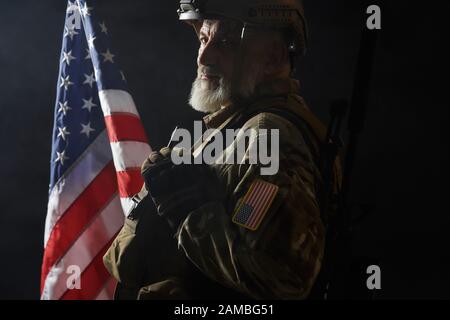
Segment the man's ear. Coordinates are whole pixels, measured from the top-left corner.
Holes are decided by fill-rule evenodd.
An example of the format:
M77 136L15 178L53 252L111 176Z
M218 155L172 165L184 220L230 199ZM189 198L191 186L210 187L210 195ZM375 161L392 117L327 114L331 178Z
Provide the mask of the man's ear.
M289 54L288 49L280 39L272 39L267 46L267 59L265 65L264 73L267 75L277 74L283 71L286 65L289 65Z

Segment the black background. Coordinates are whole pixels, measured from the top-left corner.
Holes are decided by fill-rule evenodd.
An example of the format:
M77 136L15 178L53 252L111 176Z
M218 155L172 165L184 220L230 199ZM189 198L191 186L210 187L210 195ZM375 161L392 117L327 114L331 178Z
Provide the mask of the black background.
M429 1L416 6L411 1L378 1L382 9L382 30L377 54L367 122L362 138L354 180L354 201L376 204L376 210L363 224L356 245L357 251L382 258L382 289L375 296L382 299L427 298L449 298L450 272L448 189L448 161L447 125L449 121L447 47L450 11L443 1ZM44 228L47 200L52 126L58 68L66 5L65 1L57 0L36 1L32 0L11 1L1 0L0 9L0 298L15 299L38 299ZM153 148L165 145L174 126L190 128L201 115L191 110L186 102L196 68L197 43L192 30L177 20L176 1L102 0L97 8L105 18L120 65L124 71ZM364 25L368 1L306 0L305 5L310 27L310 48L298 71L302 86L301 93L318 116L326 122L329 102L336 98L350 98L361 29Z

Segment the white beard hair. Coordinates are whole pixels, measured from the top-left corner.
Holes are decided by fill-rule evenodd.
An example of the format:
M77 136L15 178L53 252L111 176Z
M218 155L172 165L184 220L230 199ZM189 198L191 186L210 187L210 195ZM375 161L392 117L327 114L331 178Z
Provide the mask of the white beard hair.
M220 79L218 87L212 90L202 88L202 81L204 81L197 77L192 86L191 95L190 93L189 103L195 110L206 113L212 113L220 109L223 105L227 104L230 100L230 88L224 83L223 78Z
M223 106L231 102L232 93L231 92L230 84L225 82L222 77L220 78L218 87L214 89L206 89L202 88L201 78L197 77L193 83L189 100L189 104L194 108L192 109L205 113L213 113L219 110ZM246 99L252 96L258 83L262 77L263 72L263 68L256 63L253 63L246 75L241 81L239 88L238 96Z

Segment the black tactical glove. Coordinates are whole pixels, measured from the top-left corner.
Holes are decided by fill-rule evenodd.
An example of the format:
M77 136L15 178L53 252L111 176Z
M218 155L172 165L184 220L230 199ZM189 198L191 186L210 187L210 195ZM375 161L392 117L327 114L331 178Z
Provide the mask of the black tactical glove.
M225 194L224 190L216 174L209 166L202 164L185 164L175 165L170 159L171 149L167 147L155 152L152 152L142 166L142 175L145 181L146 188L149 192L158 211L158 214L166 219L174 230L178 230L180 225L191 211L196 209L206 203L213 201L222 201Z

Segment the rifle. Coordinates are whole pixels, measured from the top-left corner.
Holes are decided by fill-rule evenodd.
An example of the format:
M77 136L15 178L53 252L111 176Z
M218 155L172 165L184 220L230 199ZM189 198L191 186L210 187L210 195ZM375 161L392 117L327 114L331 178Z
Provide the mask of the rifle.
M371 265L374 259L362 258L354 258L351 247L355 223L363 218L364 214L357 217L353 215L353 207L350 203L349 194L354 165L356 160L360 133L363 131L366 117L370 88L370 83L378 36L378 31L364 28L362 32L351 103L349 108L347 101L343 100L334 101L331 105L330 112L331 118L328 128L326 138L322 145L321 152L321 171L323 183L319 201L323 220L327 228L325 255L321 270L311 294L312 299L318 299L371 298L371 294L365 286L366 282L362 277L364 271L361 267ZM349 113L347 126L348 136L348 142L345 157L342 183L336 199L333 199L333 169L340 150L343 146L341 135L342 126L348 109ZM336 215L329 215L330 205L334 202L337 206Z

